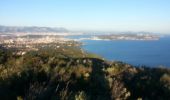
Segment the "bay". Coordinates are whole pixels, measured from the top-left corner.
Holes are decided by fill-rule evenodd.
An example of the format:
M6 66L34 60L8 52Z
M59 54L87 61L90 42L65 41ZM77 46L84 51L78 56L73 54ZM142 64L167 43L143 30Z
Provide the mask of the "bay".
M152 67L156 67L161 66L170 67L170 37L168 36L166 37L161 37L160 40L147 40L149 41L143 40L113 40L109 41L101 40L88 40L90 39L81 40L81 42L85 45L82 45L82 47L85 51L97 54L108 60L113 61L120 61L131 64L137 66L141 66L143 65ZM69 38L76 38L89 37L87 36L78 36L74 37L75 36Z

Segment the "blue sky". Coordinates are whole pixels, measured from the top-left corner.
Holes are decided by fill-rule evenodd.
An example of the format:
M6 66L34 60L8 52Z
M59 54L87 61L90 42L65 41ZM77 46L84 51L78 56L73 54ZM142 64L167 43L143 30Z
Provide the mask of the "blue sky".
M64 27L71 30L81 30L116 31L147 31L151 32L170 33L170 0L0 0L0 25L21 26L36 26L59 27Z

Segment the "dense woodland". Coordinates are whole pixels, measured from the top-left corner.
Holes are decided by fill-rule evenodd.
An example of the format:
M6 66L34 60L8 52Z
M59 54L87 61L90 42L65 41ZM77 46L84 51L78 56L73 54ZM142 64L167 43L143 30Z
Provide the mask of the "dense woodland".
M137 67L121 62L112 62L106 61L99 57L93 54L86 53L82 53L81 49L77 47L69 47L62 48L63 51L50 48L42 48L37 51L30 51L23 55L15 55L12 50L0 47L0 100L168 100L170 97L170 70L167 68L153 68L144 66L142 67Z

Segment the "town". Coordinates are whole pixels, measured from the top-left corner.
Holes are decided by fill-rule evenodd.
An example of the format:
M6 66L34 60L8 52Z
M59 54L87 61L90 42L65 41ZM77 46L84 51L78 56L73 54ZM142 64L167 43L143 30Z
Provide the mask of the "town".
M108 35L99 35L92 38L96 39L109 40L159 40L160 37L158 35L148 34L110 34Z
M18 55L24 55L26 52L31 51L38 51L40 48L51 47L55 49L64 48L65 46L70 47L76 47L80 46L80 43L77 42L60 35L26 35L22 36L6 35L0 35L0 45L1 45L6 48L9 49L16 49L15 52L16 50L15 54Z

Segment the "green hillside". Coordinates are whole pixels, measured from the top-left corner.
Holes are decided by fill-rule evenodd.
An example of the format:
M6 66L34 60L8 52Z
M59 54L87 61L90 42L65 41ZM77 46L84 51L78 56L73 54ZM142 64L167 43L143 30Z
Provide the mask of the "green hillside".
M142 100L167 100L167 98L170 98L170 70L166 68L135 67L125 63L121 62L112 62L106 61L96 55L87 53L83 51L78 47L63 47L57 50L49 47L42 48L37 51L30 51L23 55L15 55L12 50L6 49L2 47L0 49L0 100L115 100Z

